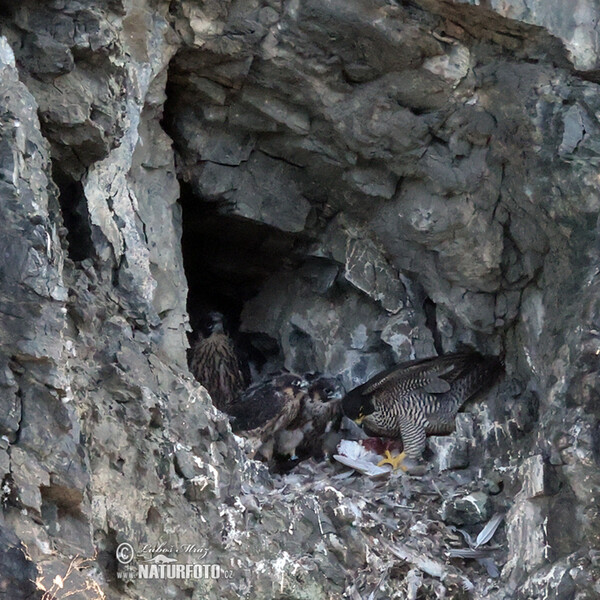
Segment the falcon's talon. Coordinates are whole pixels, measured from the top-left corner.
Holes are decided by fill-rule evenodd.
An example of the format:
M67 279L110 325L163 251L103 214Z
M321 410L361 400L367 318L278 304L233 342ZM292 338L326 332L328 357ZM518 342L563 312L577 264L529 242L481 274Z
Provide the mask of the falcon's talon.
M389 450L385 450L385 456L376 466L382 466L385 464L391 464L393 471L394 471L400 468L405 472L407 472L408 468L402 464L401 464L406 457L406 453L402 452L396 456L392 456Z

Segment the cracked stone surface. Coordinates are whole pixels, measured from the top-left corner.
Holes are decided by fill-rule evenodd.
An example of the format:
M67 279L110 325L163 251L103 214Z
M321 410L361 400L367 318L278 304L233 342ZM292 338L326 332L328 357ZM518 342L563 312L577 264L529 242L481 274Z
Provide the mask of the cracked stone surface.
M26 0L0 6L0 256L0 494L0 591L11 598L137 599L174 598L390 598L591 599L600 596L599 415L600 296L598 235L600 138L598 78L598 6L593 1L551 2L440 0L288 0L124 1ZM486 401L471 403L451 436L430 439L433 469L421 478L396 475L381 481L358 477L333 464L308 462L284 476L244 457L243 445L186 368L187 336L198 296L221 301L250 345L264 352L263 374L276 367L338 375L348 389L397 361L455 350L464 344L505 356L507 377ZM221 578L123 581L114 553L123 541L140 550L164 543L179 548L178 561L191 560L183 545L200 547L203 563L221 565ZM494 512L505 513L504 523L485 552L496 562L498 578L476 560L449 558L446 551L477 535Z

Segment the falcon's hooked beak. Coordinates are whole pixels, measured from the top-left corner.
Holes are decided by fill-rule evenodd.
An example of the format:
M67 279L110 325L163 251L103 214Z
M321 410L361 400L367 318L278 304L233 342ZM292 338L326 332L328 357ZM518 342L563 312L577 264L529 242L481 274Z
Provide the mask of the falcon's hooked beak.
M365 418L365 416L361 410L357 419L354 419L354 421L357 425L361 425L363 421Z

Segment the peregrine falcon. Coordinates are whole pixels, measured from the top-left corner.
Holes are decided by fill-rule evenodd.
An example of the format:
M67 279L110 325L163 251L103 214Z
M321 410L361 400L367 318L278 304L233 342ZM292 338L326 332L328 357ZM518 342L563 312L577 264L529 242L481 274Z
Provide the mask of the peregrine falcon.
M345 414L363 425L372 434L392 438L401 438L405 449L398 457L392 458L388 450L385 461L397 468L405 457L419 460L425 448L426 435L447 434L454 430L455 416L462 405L470 398L492 386L503 370L503 364L499 358L469 351L412 361L397 365L377 375L345 396L341 404Z
M276 376L268 381L255 384L249 387L236 403L229 406L227 410L234 432L244 432L245 436L254 440L254 449L253 456L260 455L268 461L272 459L275 449L275 438L277 433L283 430L296 419L301 409L306 392L307 382L298 376L288 373L284 373Z
M279 454L288 455L293 459L297 457L310 457L321 458L334 450L340 438L337 434L342 416L341 403L345 390L337 379L313 374L307 376L308 386L297 418L283 431L278 434L276 442L276 447Z
M214 404L218 409L226 411L228 406L234 403L247 386L243 365L234 343L224 330L223 317L220 313L212 312L209 316L208 336L200 339L192 346L190 357L190 369L194 376L208 391Z
M344 391L336 380L321 377L308 379L289 373L284 373L272 377L268 381L251 386L234 405L228 408L234 431L244 431L246 436L255 440L258 447L255 453L270 461L275 455L286 456L296 459L298 455L307 456L322 456L325 438L329 432L333 430L341 417L341 399Z

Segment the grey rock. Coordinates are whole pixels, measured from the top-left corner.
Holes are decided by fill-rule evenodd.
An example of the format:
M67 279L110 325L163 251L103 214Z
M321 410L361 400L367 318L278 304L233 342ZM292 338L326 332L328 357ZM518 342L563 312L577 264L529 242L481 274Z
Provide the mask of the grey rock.
M588 70L597 68L597 42L594 34L595 28L593 24L597 15L597 7L592 4L580 1L569 7L568 11L562 12L566 8L559 3L547 5L540 3L536 3L532 6L532 10L528 10L518 2L512 1L507 4L492 2L492 8L504 16L509 10L513 18L547 28L549 32L561 39L569 51L570 57L575 67L582 70ZM576 43L576 39L581 41Z
M404 287L398 276L387 262L371 240L365 240L349 238L347 242L345 278L356 287L380 302L388 312L395 313L404 306L406 299Z
M472 416L468 413L459 413L455 419L455 431L451 434L447 436L431 436L428 440L429 448L435 452L434 463L438 471L442 471L456 469L462 469L469 466L469 453L473 438L473 421Z
M446 501L442 507L442 518L445 522L457 525L472 525L484 522L489 518L491 509L491 504L487 495L482 492L474 492L466 496Z
M560 561L557 565L551 568L546 567L539 570L535 573L525 587L520 591L521 597L533 598L531 600L559 600L563 598L574 598L576 590L579 586L576 586L571 574L574 570L568 568L566 561Z
M287 274L277 274L265 285L259 295L245 304L242 314L242 327L244 331L265 333L277 341L285 358L285 367L294 372L316 371L339 374L346 389L351 389L388 365L377 352L382 325L377 324L378 331L369 329L367 323L377 322L379 311L374 303L351 288L344 294L331 301L314 293L308 294L303 280Z
M186 479L192 479L199 474L198 466L194 463L193 456L190 452L180 449L175 452L175 467L179 474Z
M257 111L250 110L245 106L237 103L229 106L227 117L229 123L235 128L241 128L244 130L252 132L275 132L280 129L280 125L275 121ZM271 154L275 154L273 151Z
M0 450L0 475L4 479L6 475L10 472L10 458L8 454L4 448Z
M30 560L26 549L19 541L16 535L6 527L2 526L0 530L0 538L1 542L0 549L0 565L2 573L3 583L7 588L11 590L12 597L16 600L22 600L33 597L36 592L36 587L35 583L37 574L37 570L34 562Z
M225 87L205 77L192 76L185 79L183 83L189 86L192 91L198 95L198 97L212 104L224 105L226 100L227 90ZM177 82L177 77L174 81Z
M274 160L262 154L256 154L247 162L247 169L240 184L239 192L232 197L236 205L235 212L241 216L276 226L284 231L297 232L304 228L310 208L310 204L303 196L295 183L297 169L280 161Z
M288 128L292 131L299 134L307 134L310 129L310 122L309 115L304 111L290 106L275 97L267 90L245 87L239 97L241 102L250 106L258 112L271 120Z
M405 308L388 320L381 334L381 339L392 348L395 358L400 362L417 358L422 358L436 355L432 334L426 325L424 314L412 308Z
M344 276L347 281L383 306L388 313L394 314L404 307L407 301L406 289L398 273L386 258L384 253L370 237L368 233L347 219L341 218L335 218L329 225L322 244L313 250L316 254L330 257L335 261L345 265Z
M41 514L42 502L42 498L40 490L41 486L48 486L50 482L50 474L42 466L35 464L31 465L27 459L27 454L19 448L13 448L10 454L11 464L11 469L14 469L13 479L18 490L18 500L19 504L26 508Z
M344 175L344 179L353 187L358 191L367 196L380 197L388 200L392 198L396 190L397 180L393 175L385 171L377 169L364 169L356 168Z
M523 492L528 499L533 499L554 494L558 491L559 483L553 467L545 461L541 455L536 455L525 460L521 466L523 485Z
M320 295L326 294L333 286L340 271L340 267L335 262L331 262L327 260L316 259L308 260L298 271L299 275L310 285L312 290Z
M188 151L200 157L201 160L216 163L220 165L239 166L242 162L246 162L252 152L255 142L250 135L244 132L227 132L217 125L213 125L198 117L192 109L188 110L178 115L178 120L181 126L193 131ZM187 134L182 130L179 135L183 137Z
M303 230L310 210L310 204L304 197L295 182L298 176L298 169L283 162L271 158L261 153L254 153L244 164L241 170L232 169L225 160L225 165L208 163L202 170L191 171L189 175L200 193L207 199L225 201L224 210L242 217L277 227L283 231L296 232Z

